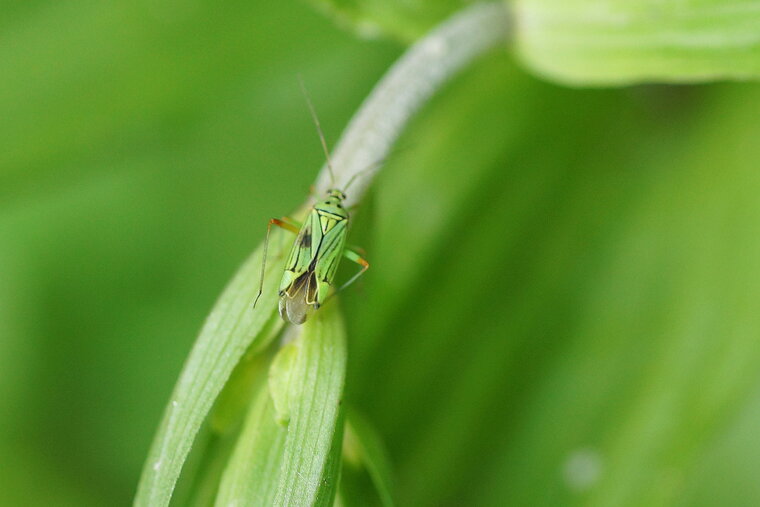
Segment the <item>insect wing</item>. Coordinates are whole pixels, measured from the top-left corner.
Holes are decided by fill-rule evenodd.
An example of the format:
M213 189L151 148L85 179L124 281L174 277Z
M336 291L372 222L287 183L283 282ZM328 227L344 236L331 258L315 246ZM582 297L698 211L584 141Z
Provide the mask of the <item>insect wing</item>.
M280 300L279 307L281 318L300 325L306 320L310 308L317 300L318 285L314 273L315 258L319 255L319 246L322 240L322 231L319 224L319 217L316 210L312 210L300 230L291 250L280 286Z
M319 257L316 264L315 269L317 279L325 285L323 290L320 290L320 304L327 296L326 292L332 284L345 245L347 233L347 220L339 220L325 235L319 253Z
M291 249L285 269L294 273L296 278L308 268L313 257L312 246L313 237L312 233L314 221L313 216L316 212L312 211L303 224Z
M293 281L280 298L279 305L279 312L282 318L296 324L302 324L306 319L316 300L318 286L316 280L315 274L313 270L309 269Z

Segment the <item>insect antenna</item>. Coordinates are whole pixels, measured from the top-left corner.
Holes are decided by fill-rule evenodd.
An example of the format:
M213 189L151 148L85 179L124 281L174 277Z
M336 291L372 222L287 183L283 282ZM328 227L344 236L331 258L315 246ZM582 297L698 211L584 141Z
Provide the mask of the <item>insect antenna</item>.
M361 175L372 170L376 169L385 163L388 157L387 156L378 160L366 167L354 173L345 186L342 190L345 193L347 193L348 189L357 179Z
M376 169L385 164L390 157L395 155L409 148L409 145L404 147L394 149L392 152L376 161L364 168L353 174L345 186L342 190L346 194L348 189L359 176L365 173Z
M342 190L345 195L348 189L351 185L357 178L357 177L363 173L375 168L381 164L382 160L375 163L370 166L355 173L349 180L345 186Z
M305 98L318 133L325 156L328 169L331 179L331 185L335 186L335 177L327 145L319 120L315 109L301 76L298 76L300 87Z

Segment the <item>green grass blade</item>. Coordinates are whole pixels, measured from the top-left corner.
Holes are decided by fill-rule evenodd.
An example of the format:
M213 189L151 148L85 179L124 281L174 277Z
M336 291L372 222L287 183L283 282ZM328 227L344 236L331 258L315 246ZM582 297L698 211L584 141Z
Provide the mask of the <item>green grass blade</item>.
M343 441L345 428L345 409L341 409L337 421L330 450L325 467L317 496L314 505L320 507L330 507L334 505L336 501L341 474Z
M159 506L168 504L181 470L196 436L216 399L242 356L249 349L261 350L275 333L273 328L281 326L276 316L277 290L265 290L256 308L251 307L257 291L260 273L262 248L258 248L245 262L223 292L206 321L179 378L144 466L135 502L137 506ZM281 267L285 242L281 231L273 230L271 235L268 267L265 281L265 289L276 286Z
M223 506L232 505L264 505L271 504L274 498L282 460L287 429L275 421L275 411L273 402L266 387L262 386L255 401L252 405L236 447L224 473L215 505Z
M339 472L343 422L339 412L345 374L346 356L345 331L335 304L328 304L300 327L291 329L300 336L280 350L270 366L269 383L263 385L250 411L221 483L216 505L331 505L334 499Z
M310 505L314 504L324 484L325 475L330 475L327 464L337 424L345 375L346 357L346 344L344 328L336 304L328 304L311 318L303 327L303 331L295 344L300 348L293 364L293 372L289 387L290 395L290 416L284 448L283 465L281 471L275 505Z
M171 504L185 506L212 506L218 493L221 479L234 450L248 412L256 395L267 381L267 373L274 354L270 346L264 354L256 354L254 350L246 354L240 361L217 398L211 411L195 438L192 449L187 458L173 495ZM267 326L276 330L281 326L275 316Z

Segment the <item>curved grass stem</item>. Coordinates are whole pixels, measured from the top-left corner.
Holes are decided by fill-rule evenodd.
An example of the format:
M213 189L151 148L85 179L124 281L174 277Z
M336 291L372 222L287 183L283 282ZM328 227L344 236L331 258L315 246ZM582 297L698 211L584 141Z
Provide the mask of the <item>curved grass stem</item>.
M504 3L480 3L466 9L451 18L413 45L389 70L376 86L359 109L344 132L333 153L332 160L336 187L343 188L350 181L355 179L346 200L347 207L359 202L381 164L388 156L392 146L411 118L445 82L462 68L487 51L501 44L506 45L510 27L508 11ZM316 182L317 195L323 195L333 183L328 166L324 165Z

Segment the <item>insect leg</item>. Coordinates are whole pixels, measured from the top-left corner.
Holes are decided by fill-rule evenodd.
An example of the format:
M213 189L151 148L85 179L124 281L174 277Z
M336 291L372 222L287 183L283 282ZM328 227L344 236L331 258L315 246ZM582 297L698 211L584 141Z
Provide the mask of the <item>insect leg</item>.
M369 268L369 264L367 260L362 257L352 249L346 248L343 253L344 256L350 260L358 264L362 267L360 271L355 274L346 282L333 293L333 295L338 293L346 288L356 281L359 277L365 273Z
M273 224L281 228L293 233L297 235L302 226L302 223L294 219L289 216L282 216L279 220L280 223ZM282 241L281 244L282 247Z
M296 233L298 233L302 225L301 223L294 219L288 216L284 216L280 219L273 219L269 221L277 220L279 223L275 224L282 228L290 231Z
M269 222L267 228L267 232L265 238L264 250L262 258L262 264L259 288L258 292L253 304L254 309L263 291L263 286L269 242L269 238L272 224L296 234L299 232L299 228L290 222L291 220L284 216L283 219L272 218Z
M354 245L346 245L346 247L344 251L344 255L348 258L347 252L351 251L354 253L358 253L360 256L364 256L368 254L367 253L365 249L361 247ZM353 261L359 263L356 259L350 259Z

